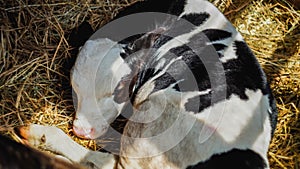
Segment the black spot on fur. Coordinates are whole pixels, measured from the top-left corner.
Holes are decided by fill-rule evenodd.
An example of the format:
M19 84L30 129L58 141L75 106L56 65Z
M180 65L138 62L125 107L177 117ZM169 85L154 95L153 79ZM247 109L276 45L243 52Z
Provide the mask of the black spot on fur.
M260 66L257 60L245 42L239 41L235 41L236 53L238 59L234 59L227 62L223 64L225 72L226 72L226 81L228 86L227 91L230 93L234 93L238 95L242 99L247 99L247 96L245 94L245 90L248 89L255 90L259 89L261 90L263 94L268 94L266 81L264 73L260 67Z
M226 93L227 100L232 94L238 95L242 99L247 101L248 97L245 93L246 89L255 90L253 91L260 90L265 94L270 94L270 90L267 92L267 85L265 81L265 76L257 61L255 57L245 43L246 42L235 42L236 46L236 54L238 57L238 59L233 59L223 64L226 81L224 85L226 85L225 87L220 86L220 88L211 88L212 92L216 95ZM213 98L207 94L203 96L198 96L201 97L196 100L200 100L199 113L205 108L226 98L219 99L217 96L215 100L209 100ZM191 103L187 103L186 106L187 110L192 111L198 110L194 108L189 110L190 106L196 98L193 98ZM223 76L220 74L216 71L214 74L214 78L218 78L218 76ZM202 80L207 82L205 83L210 83L210 80L213 80L213 78L209 79L207 78ZM273 121L275 121L276 117L272 117ZM276 108L272 111L276 112Z
M196 165L187 167L186 169L222 169L220 168L229 169L263 169L266 167L266 163L264 159L258 154L251 150L244 150L234 149L230 151L225 153L224 153L212 156L210 159L204 162L200 162Z
M156 41L152 48L159 48L160 47L169 41L173 39L174 38L166 35L161 35Z
M183 12L185 4L186 4L185 0L163 0L165 1L157 0L144 0L146 1L141 1L137 2L130 6L124 9L123 11L119 12L115 18L119 18L123 16L125 16L131 14L143 12L159 12L166 13L178 16Z
M261 90L264 94L268 94L267 87L265 80L265 76L258 62L253 54L246 44L245 42L237 41L235 43L237 59L232 59L225 63L221 63L219 59L213 56L218 54L213 52L213 46L206 45L207 39L200 34L192 38L189 43L178 47L173 48L169 51L177 56L181 56L183 60L192 72L192 76L189 77L190 74L185 74L185 70L178 66L169 67L171 69L176 69L178 73L182 70L181 74L178 79L185 79L179 83L178 82L179 90L183 92L190 91L203 91L209 89L212 91L210 94L199 96L189 99L185 106L186 110L196 113L200 112L204 109L227 98L227 99L233 94L238 95L242 100L247 100L246 89L255 90ZM196 80L198 89L196 89L190 85L192 79ZM215 34L213 38L207 37L211 39L218 39L223 36L217 36ZM156 79L166 82L170 82L172 79L168 80L164 79ZM219 46L218 49L226 48L224 46ZM156 82L156 84L160 84L164 82ZM196 101L200 101L197 105ZM198 105L200 108L194 107ZM166 87L167 83L163 86ZM172 72L172 70L167 71ZM211 85L216 84L218 85Z
M219 29L206 29L208 30L204 30L203 32L211 42L221 40L226 39L230 37L231 37L231 33L227 31Z
M190 22L196 26L200 26L201 25L208 19L210 15L207 13L200 13L202 14L194 13L190 13L192 14L187 14L182 16L183 19L185 19Z
M163 75L158 78L155 82L155 87L153 92L163 89L167 88L170 84L172 84L176 83L176 80L168 73L164 73Z
M226 47L227 49L227 46L223 44L219 43L215 43L217 44L213 44L213 48L214 47L216 51L220 51L225 49Z

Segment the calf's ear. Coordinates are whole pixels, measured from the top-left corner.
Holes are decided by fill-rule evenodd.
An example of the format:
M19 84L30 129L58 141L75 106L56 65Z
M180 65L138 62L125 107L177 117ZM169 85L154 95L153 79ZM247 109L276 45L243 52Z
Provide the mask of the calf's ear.
M88 22L84 21L77 27L72 30L69 36L68 41L69 45L70 45L75 48L78 48L84 45L84 44L90 37L94 32L93 28L91 26Z
M134 86L137 80L137 75L133 75L129 74L125 76L119 81L119 82L116 87L113 94L114 96L114 101L119 104L126 102L130 100L133 94Z
M114 101L119 104L124 102L131 101L133 101L130 99L134 99L135 90L135 86L137 82L139 75L139 70L140 72L143 68L143 67L148 60L151 60L151 57L153 57L151 52L149 53L144 53L141 55L132 55L130 59L131 61L128 62L132 70L132 72L121 79L114 91ZM144 49L148 49L152 47L155 42L161 35L166 29L167 28L161 27L160 27L156 29L151 31L136 39L131 43L130 44L129 42L130 50L133 50L128 53L134 53L140 50Z

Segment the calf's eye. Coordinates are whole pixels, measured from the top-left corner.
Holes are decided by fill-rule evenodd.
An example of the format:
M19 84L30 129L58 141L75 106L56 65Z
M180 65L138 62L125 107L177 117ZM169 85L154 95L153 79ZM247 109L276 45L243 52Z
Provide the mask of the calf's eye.
M41 142L44 143L46 142L46 136L44 134L41 138Z

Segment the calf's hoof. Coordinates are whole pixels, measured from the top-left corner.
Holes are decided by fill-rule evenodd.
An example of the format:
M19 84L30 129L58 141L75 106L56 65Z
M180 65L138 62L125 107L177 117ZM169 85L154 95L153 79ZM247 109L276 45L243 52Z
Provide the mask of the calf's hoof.
M19 126L14 128L14 133L15 139L18 139L16 140L24 144L28 144L29 132L29 126L25 125L23 126Z

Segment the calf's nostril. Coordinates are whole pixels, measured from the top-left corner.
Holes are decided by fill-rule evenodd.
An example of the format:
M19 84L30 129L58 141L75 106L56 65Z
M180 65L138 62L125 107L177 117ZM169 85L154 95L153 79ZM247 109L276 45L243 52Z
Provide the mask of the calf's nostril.
M73 131L75 135L81 138L90 139L93 134L95 129L91 128L82 127L74 126L73 127Z

